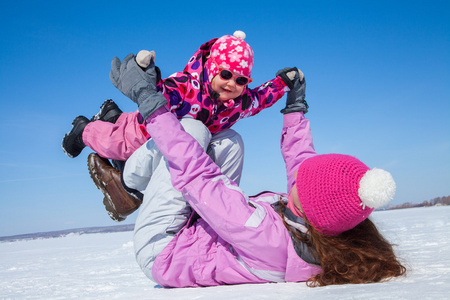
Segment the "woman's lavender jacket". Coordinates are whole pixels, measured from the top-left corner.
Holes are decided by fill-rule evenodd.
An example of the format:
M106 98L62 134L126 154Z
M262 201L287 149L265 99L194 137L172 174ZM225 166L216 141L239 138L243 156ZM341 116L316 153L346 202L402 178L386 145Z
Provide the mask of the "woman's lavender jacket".
M162 153L168 161L173 184L176 189L181 191L191 206L202 218L181 230L157 257L154 263L152 273L157 283L165 287L189 287L231 284L278 282L292 282L305 281L321 271L319 267L308 264L297 255L290 236L279 214L270 206L286 196L273 193L264 193L256 197L249 197L233 182L223 175L218 167L191 136L185 132L176 117L165 108L161 108L148 119L147 129ZM286 165L289 191L294 182L294 173L302 162L309 157L316 155L313 145L309 122L301 112L284 115L281 148Z

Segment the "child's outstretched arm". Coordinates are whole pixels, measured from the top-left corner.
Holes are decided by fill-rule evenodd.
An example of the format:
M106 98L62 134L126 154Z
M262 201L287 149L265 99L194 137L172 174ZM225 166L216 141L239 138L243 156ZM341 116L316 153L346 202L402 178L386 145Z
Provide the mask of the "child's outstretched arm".
M253 89L249 89L247 92L246 97L251 97L252 101L257 101L258 105L256 109L253 109L251 115L255 115L264 109L273 105L284 95L286 91L291 91L288 101L292 102L303 95L302 103L302 110L305 114L307 112L308 106L304 99L305 95L305 82L303 73L299 69L295 68L284 68L276 73L277 77L276 78L265 83L259 87Z
M258 87L252 89L248 89L242 96L243 100L247 98L248 107L250 108L255 104L255 100L258 104L256 108L251 109L251 114L252 116L257 114L264 109L270 107L283 97L287 89L287 86L279 76L278 76L273 79L266 82Z

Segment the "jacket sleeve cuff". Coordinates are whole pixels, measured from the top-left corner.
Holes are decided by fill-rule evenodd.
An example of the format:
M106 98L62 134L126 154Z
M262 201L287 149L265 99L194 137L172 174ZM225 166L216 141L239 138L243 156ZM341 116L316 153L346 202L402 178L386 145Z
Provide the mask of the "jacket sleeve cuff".
M151 122L151 120L158 116L167 112L169 112L167 105L165 105L159 108L148 117L147 118L146 120L147 124Z
M288 128L296 125L302 121L305 117L303 112L294 112L292 113L288 113L283 115L283 128Z
M277 76L273 81L272 79L272 84L275 89L275 90L279 90L290 91L290 88L288 86L280 76Z

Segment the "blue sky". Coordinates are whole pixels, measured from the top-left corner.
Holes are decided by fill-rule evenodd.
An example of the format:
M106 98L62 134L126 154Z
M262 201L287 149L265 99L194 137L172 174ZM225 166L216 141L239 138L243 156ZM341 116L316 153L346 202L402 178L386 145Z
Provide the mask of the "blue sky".
M315 146L318 153L341 153L354 155L371 167L383 168L391 172L397 183L397 195L392 203L419 202L450 194L450 51L450 3L446 1L297 1L284 3L271 1L245 2L199 2L183 1L177 4L147 1L25 1L4 3L0 12L1 37L0 42L0 85L1 89L0 148L0 198L3 213L0 219L0 236L83 227L117 225L107 216L102 203L103 196L90 179L86 165L89 148L73 160L64 155L60 145L63 135L70 130L72 120L78 115L93 116L105 99L113 98L124 111L135 111L137 106L115 89L109 79L110 61L115 56L122 58L141 49L155 50L164 77L182 69L189 58L201 44L213 38L243 30L255 53L255 66L252 73L254 87L274 77L277 70L295 65L304 71L307 83L306 95L311 111L306 115L311 121ZM285 170L279 149L282 116L279 112L286 102L284 97L277 104L255 117L240 121L233 127L244 137L246 156L241 187L250 195L266 190L285 192L286 188ZM122 223L134 224L136 213Z

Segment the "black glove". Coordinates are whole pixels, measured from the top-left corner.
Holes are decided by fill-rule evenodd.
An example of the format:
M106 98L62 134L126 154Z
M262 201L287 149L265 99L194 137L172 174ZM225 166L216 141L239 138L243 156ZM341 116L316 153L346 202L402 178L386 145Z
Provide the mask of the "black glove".
M152 59L148 67L143 71L136 62L133 54L130 54L124 58L122 62L115 56L111 63L110 79L113 84L117 88L126 96L134 102L138 104L138 108L141 115L146 119L159 108L167 104L168 102L162 94L157 92L156 86L158 78L158 70L155 66L154 60Z
M281 77L281 78L291 90L287 92L286 107L280 111L284 114L295 112L299 112L302 111L307 114L309 107L305 99L305 93L306 83L305 78L302 72L298 69L294 67L295 68L285 68L277 72L276 75Z

